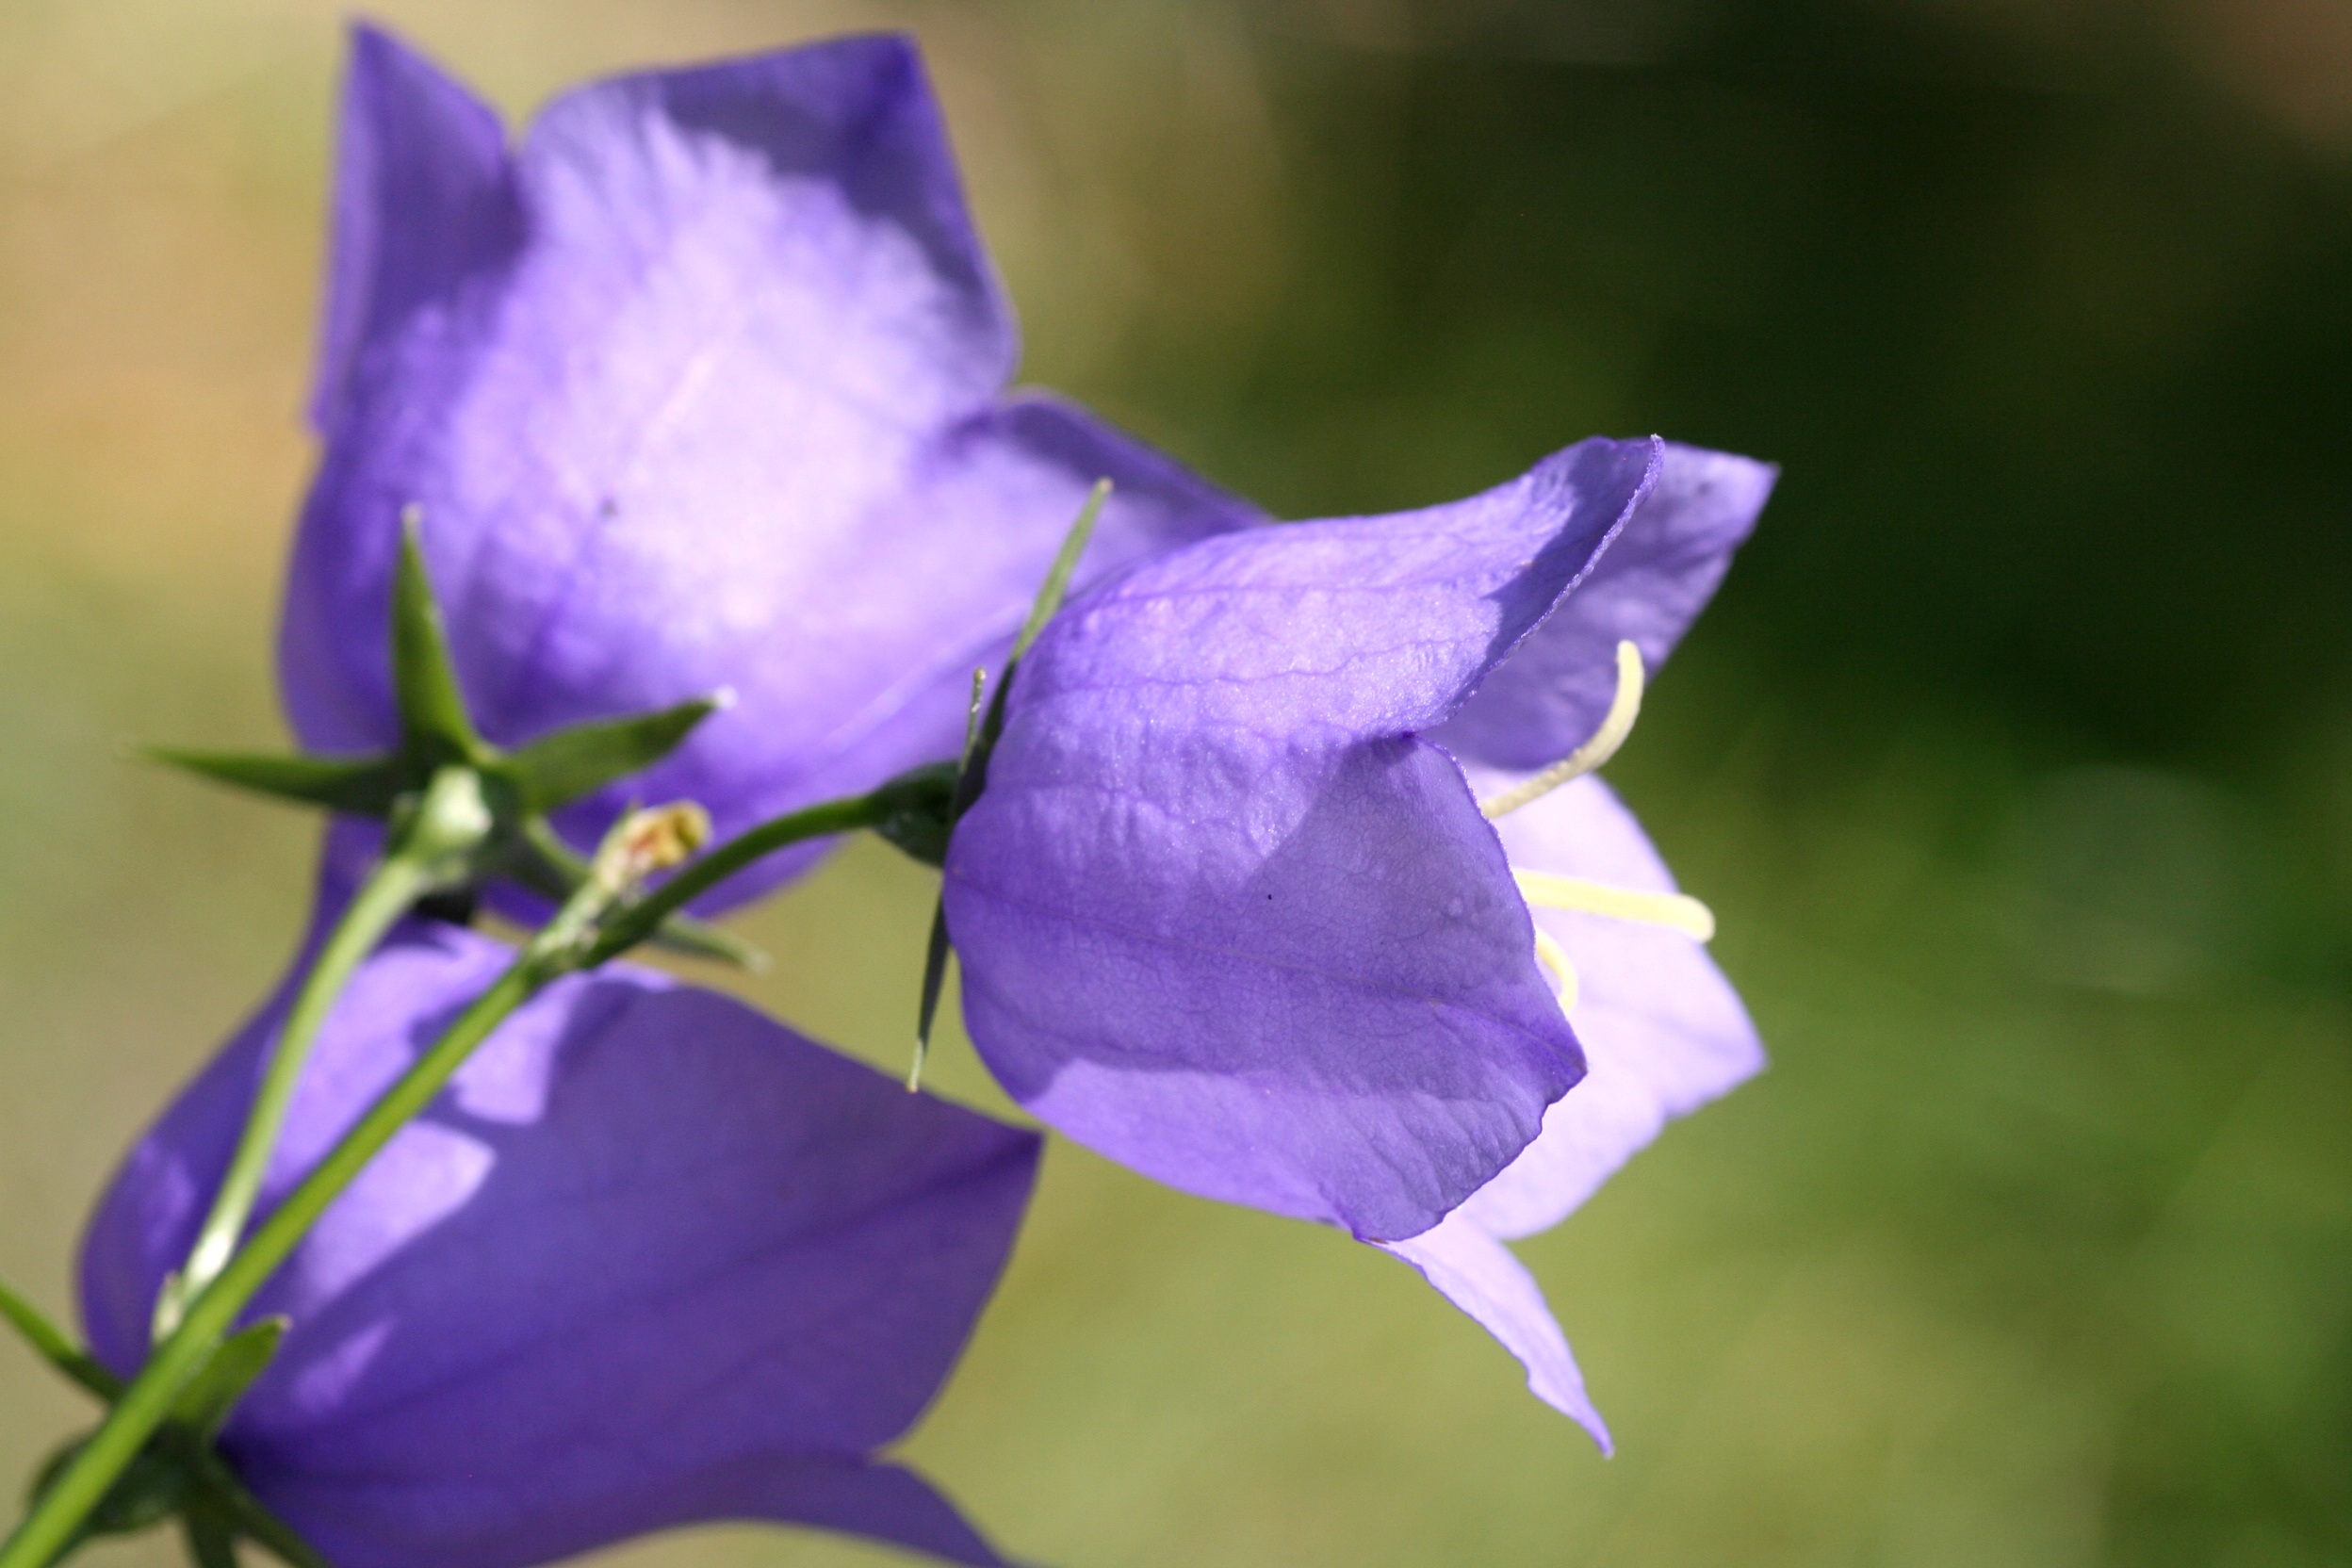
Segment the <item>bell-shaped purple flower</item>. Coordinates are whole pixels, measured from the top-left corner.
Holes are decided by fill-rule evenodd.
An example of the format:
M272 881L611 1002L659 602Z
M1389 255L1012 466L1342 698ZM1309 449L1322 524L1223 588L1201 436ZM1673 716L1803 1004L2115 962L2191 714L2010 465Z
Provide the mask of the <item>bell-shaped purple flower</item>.
M1659 443L1592 440L1556 455L1516 482L1460 503L1390 516L1295 525L1213 539L1135 567L1066 608L1022 662L980 800L957 828L946 865L945 900L972 1039L1015 1099L1081 1142L1182 1189L1344 1227L1405 1257L1526 1360L1536 1392L1605 1435L1534 1282L1499 1242L1555 1222L1672 1116L1723 1091L1761 1064L1746 1017L1690 934L1645 921L1683 911L1640 830L1595 779L1582 779L1492 824L1479 803L1590 738L1611 710L1621 641L1659 664L1715 586L1770 492L1772 470L1746 460ZM1544 914L1555 966L1592 972L1573 1021L1539 959L1526 872L1595 882L1607 914Z
M342 1568L521 1568L666 1526L706 1519L771 1519L872 1536L968 1564L1001 1560L944 1500L912 1473L873 1456L910 1425L945 1379L1004 1262L1035 1176L1036 1136L904 1088L723 997L623 966L559 981L512 1018L325 1216L251 1309L291 1317L279 1355L225 1428L221 1449L254 1492ZM95 1355L124 1375L144 1358L151 1309L166 1272L183 1259L226 1163L286 1002L283 995L234 1038L136 1149L96 1212L82 1262L82 1313ZM323 1032L269 1173L269 1209L513 956L503 946L452 925L408 923L363 967Z
M1087 573L1258 520L1255 513L1078 410L1040 395L1003 396L1019 353L1013 318L966 209L939 116L909 41L858 37L723 64L605 80L559 97L511 150L495 112L381 31L354 31L335 181L331 271L312 416L326 445L293 558L279 645L284 701L304 745L329 753L384 749L396 734L383 629L401 514L416 507L469 708L493 743L727 689L738 699L655 769L562 819L584 846L627 797L697 799L724 833L956 752L972 669L1001 655L1089 485L1115 482ZM742 898L806 865L815 850L775 858L727 890Z

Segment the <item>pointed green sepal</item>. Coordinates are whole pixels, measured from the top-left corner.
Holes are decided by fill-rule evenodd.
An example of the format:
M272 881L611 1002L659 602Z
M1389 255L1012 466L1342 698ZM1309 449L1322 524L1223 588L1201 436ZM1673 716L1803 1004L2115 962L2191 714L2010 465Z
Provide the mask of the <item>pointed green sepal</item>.
M721 693L647 713L574 726L547 734L509 754L503 766L519 789L524 810L547 813L649 766L672 753L705 718L731 704L731 694Z
M509 849L499 868L506 875L535 894L560 906L586 880L588 862L559 837L548 823L534 819L524 823L519 842Z
M493 875L506 875L560 906L584 883L588 863L557 837L545 815L668 757L704 719L732 701L724 691L655 711L578 725L543 736L511 754L482 739L466 710L423 556L416 510L402 516L391 609L391 660L402 743L395 755L360 759L262 756L156 747L143 751L150 758L249 791L335 810L386 818L391 825L386 853L430 861L433 892L465 897ZM672 914L650 939L674 951L759 971L768 962L758 947L683 914ZM427 857L413 836L437 825L450 842L447 853ZM467 808L445 824L433 815L435 804Z
M0 1284L0 1313L34 1350L64 1376L101 1399L110 1402L121 1393L122 1381L72 1341L27 1301L4 1284Z
M1110 479L1099 479L1091 488L1044 580L1014 645L1007 668L1025 654L1064 602L1074 572L1113 488Z
M413 771L401 758L346 759L219 752L143 745L138 749L139 756L250 792L341 812L383 817L389 814L397 798L415 784Z
M392 665L396 698L405 746L415 760L428 765L449 760L482 765L496 756L473 727L449 655L443 620L428 577L419 537L421 513L413 507L403 514L400 552L393 591Z
M190 1445L181 1457L200 1497L189 1512L208 1511L237 1535L252 1540L291 1568L333 1568L325 1558L249 1490L210 1446Z
M914 1053L906 1086L909 1092L919 1090L939 1006L943 994L947 965L952 950L942 900L936 904L927 941L926 956L920 992L918 1023Z
M988 671L984 668L974 668L968 706L966 732L957 765L958 773L968 766L978 745L983 723L988 687Z
M208 1441L217 1434L241 1396L272 1361L290 1320L275 1315L251 1325L225 1339L198 1374L187 1385L172 1407L171 1419Z
M770 957L760 947L712 924L691 916L672 914L663 921L650 939L655 946L679 955L726 963L752 973L765 972L771 965Z
M182 1518L184 1540L193 1568L240 1568L236 1547L236 1531L205 1508L193 1507Z
M157 1444L149 1443L124 1466L80 1525L74 1540L56 1560L90 1540L101 1536L138 1533L168 1520L188 1505L195 1487L186 1467ZM35 1504L51 1490L90 1439L85 1436L63 1445L41 1467L28 1492L28 1502Z
M333 1568L324 1557L249 1490L206 1438L177 1423L162 1426L117 1478L56 1561L97 1537L139 1532L179 1514L193 1548L201 1532L207 1550L233 1549L239 1538L253 1541L291 1568ZM88 1443L87 1436L63 1445L41 1469L28 1495L38 1501Z
M975 672L963 754L959 761L938 845L939 863L943 865L947 838L984 790L990 755L1003 729L1007 698L1021 660L1063 605L1076 569L1113 487L1109 478L1097 480L1062 544L1017 636L1003 673L984 705L985 672ZM942 898L935 906L921 985L915 1049L907 1083L909 1091L919 1088L943 989L952 945Z
M523 845L503 862L500 870L527 888L561 906L586 881L590 869L588 859L569 847L544 820L533 818L525 825ZM674 913L663 920L650 939L656 945L685 956L724 962L752 972L764 972L770 965L768 956L756 945L694 917Z
M969 725L951 822L959 821L984 789L990 757L1004 727L1007 700L1022 659L1065 601L1072 577L1113 486L1107 477L1095 482L1055 557L1013 645L1003 672L975 726ZM975 679L974 701L977 710L981 684Z

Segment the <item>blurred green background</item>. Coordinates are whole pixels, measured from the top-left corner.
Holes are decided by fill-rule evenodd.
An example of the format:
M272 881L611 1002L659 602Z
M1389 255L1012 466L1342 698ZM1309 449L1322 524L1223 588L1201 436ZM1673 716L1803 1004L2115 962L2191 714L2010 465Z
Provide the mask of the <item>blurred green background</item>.
M420 0L378 9L516 113L580 75L888 24L920 31L1030 338L1028 368L1289 515L1407 507L1482 488L1586 433L1662 433L1781 461L1781 495L1612 774L1723 927L1717 946L1774 1050L1772 1073L1670 1135L1570 1223L1527 1246L1621 1442L1609 1462L1525 1393L1510 1360L1402 1268L1331 1233L1182 1198L1060 1146L1007 1283L913 1453L1015 1552L1054 1564L2309 1565L2352 1563L2352 8L2339 0L1345 0L809 6L704 0ZM119 760L121 740L275 741L268 645L281 551L311 455L297 420L313 307L339 21L313 0L9 0L0 37L0 1271L57 1308L80 1213L134 1131L275 976L302 913L309 825ZM746 923L782 962L747 990L811 1031L895 1066L918 967L928 875L863 846ZM776 1530L718 1527L635 1544L611 1564L878 1564L884 1553ZM0 1478L22 1476L85 1412L12 1347L0 1348ZM999 1104L955 1042L939 1085ZM93 1562L172 1561L162 1539L91 1553Z

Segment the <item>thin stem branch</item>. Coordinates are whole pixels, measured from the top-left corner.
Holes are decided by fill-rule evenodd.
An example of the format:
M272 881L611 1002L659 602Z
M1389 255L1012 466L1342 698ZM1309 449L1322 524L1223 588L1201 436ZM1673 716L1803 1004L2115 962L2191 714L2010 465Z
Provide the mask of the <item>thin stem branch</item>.
M167 1280L155 1307L152 1339L160 1342L175 1329L188 1302L220 1272L243 1232L316 1037L350 978L392 925L446 874L466 865L495 825L479 774L467 766L444 766L436 771L416 801L397 821L384 857L365 881L321 951L290 1010L223 1181L183 1270Z
M168 1282L156 1307L154 1337L159 1341L172 1332L186 1305L219 1275L230 1259L249 1219L302 1074L323 1024L357 968L431 884L427 870L412 858L397 856L380 862L368 876L323 945L292 1003L227 1171L179 1277Z
M877 793L827 801L757 825L683 867L674 877L606 920L581 967L594 967L648 939L667 917L704 892L771 854L807 841L879 825L888 813L890 803Z
M48 1568L149 1438L170 1416L180 1395L205 1365L245 1308L326 1210L390 1140L433 1101L455 1071L506 1018L559 975L600 964L651 935L662 920L692 898L769 854L802 841L876 825L887 804L870 794L825 803L755 827L691 864L662 888L635 902L606 909L614 890L591 884L533 939L521 956L365 1114L237 1250L210 1282L188 1298L179 1324L161 1339L103 1423L0 1549L0 1568Z
M159 1345L103 1423L0 1551L0 1568L46 1568L170 1413L182 1391L203 1367L244 1307L292 1251L318 1218L389 1140L426 1105L490 1032L551 977L543 965L528 954L468 1007L445 1036L409 1069L262 1224L211 1283L188 1301L180 1325Z

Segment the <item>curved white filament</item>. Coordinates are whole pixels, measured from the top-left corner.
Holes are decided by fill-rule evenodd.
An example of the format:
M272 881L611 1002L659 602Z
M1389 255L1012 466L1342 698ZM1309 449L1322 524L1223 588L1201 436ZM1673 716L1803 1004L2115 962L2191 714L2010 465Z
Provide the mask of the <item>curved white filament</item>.
M1609 708L1592 735L1568 756L1511 789L1480 804L1481 813L1491 821L1527 805L1576 777L1592 772L1608 763L1630 734L1639 713L1645 681L1644 664L1637 645L1629 640L1621 640L1616 647L1617 684Z
M1512 875L1522 895L1531 906L1592 913L1670 927L1701 941L1711 940L1716 929L1712 911L1701 901L1684 894L1637 891L1582 878L1514 868Z

